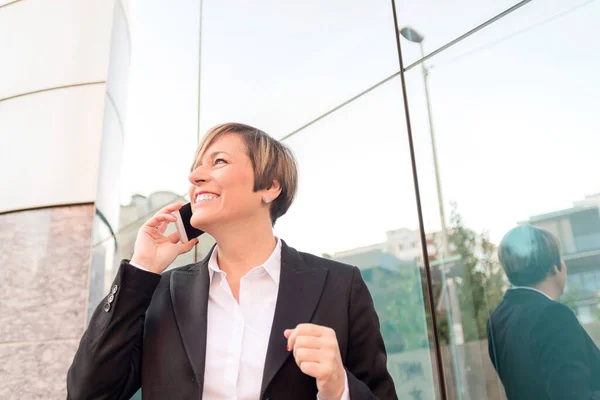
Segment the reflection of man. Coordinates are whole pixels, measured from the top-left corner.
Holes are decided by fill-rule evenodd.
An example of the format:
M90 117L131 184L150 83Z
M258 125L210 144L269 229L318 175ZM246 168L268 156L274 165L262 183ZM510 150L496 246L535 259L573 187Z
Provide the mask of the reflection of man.
M502 301L492 314L488 323L489 355L504 386L508 400L555 399L600 399L600 386L600 351L579 323L574 314L568 307L555 301L564 291L567 273L565 263L561 260L558 240L547 231L530 226L520 226L508 232L502 240L498 251L501 264L514 287L507 291Z

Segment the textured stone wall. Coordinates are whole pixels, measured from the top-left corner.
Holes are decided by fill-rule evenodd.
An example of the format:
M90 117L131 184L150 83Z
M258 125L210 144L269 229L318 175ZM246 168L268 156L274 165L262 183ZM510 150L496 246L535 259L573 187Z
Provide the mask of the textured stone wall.
M90 205L58 207L9 213L0 216L0 399L64 399L66 395L66 374L83 331L85 317L92 224L94 208Z

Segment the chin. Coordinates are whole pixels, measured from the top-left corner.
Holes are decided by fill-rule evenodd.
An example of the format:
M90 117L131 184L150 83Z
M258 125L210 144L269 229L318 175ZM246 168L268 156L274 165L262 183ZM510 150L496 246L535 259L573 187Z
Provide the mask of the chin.
M205 220L206 218L199 217L195 217L193 216L190 220L190 225L195 228L198 229L205 231L206 225L207 225Z
M193 214L190 220L190 225L197 229L201 230L208 233L211 227L212 227L219 223L219 219L212 215L203 215L198 213L194 215Z

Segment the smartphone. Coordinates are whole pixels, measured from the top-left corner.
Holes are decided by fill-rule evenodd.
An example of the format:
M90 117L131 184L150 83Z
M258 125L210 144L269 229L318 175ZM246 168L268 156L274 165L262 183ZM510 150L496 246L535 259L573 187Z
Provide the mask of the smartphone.
M193 239L198 237L204 233L203 231L193 227L190 222L192 215L191 203L187 203L181 207L178 211L173 212L172 215L176 217L177 221L175 222L177 230L180 235L180 240L182 243L186 243Z

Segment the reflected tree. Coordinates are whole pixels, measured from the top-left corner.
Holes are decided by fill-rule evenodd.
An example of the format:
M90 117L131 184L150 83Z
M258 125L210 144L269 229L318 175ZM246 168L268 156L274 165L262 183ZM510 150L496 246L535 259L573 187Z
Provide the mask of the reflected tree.
M453 255L459 255L461 259L459 266L460 278L456 279L459 304L461 309L463 332L465 341L477 340L486 338L486 325L490 312L498 305L502 298L506 287L505 275L497 259L497 246L489 240L488 232L478 233L464 226L463 220L457 209L457 204L452 203L451 225L449 236L449 242L453 251Z
M583 296L584 292L580 284L576 283L577 284L571 284L567 292L562 295L560 299L560 302L566 305L575 313L577 313L577 308L576 306Z
M378 268L370 271L362 272L374 302L381 324L381 332L386 344L387 353L393 353L423 348L427 348L429 344L426 331L425 315L419 268L414 266L403 268L397 272L393 272Z

